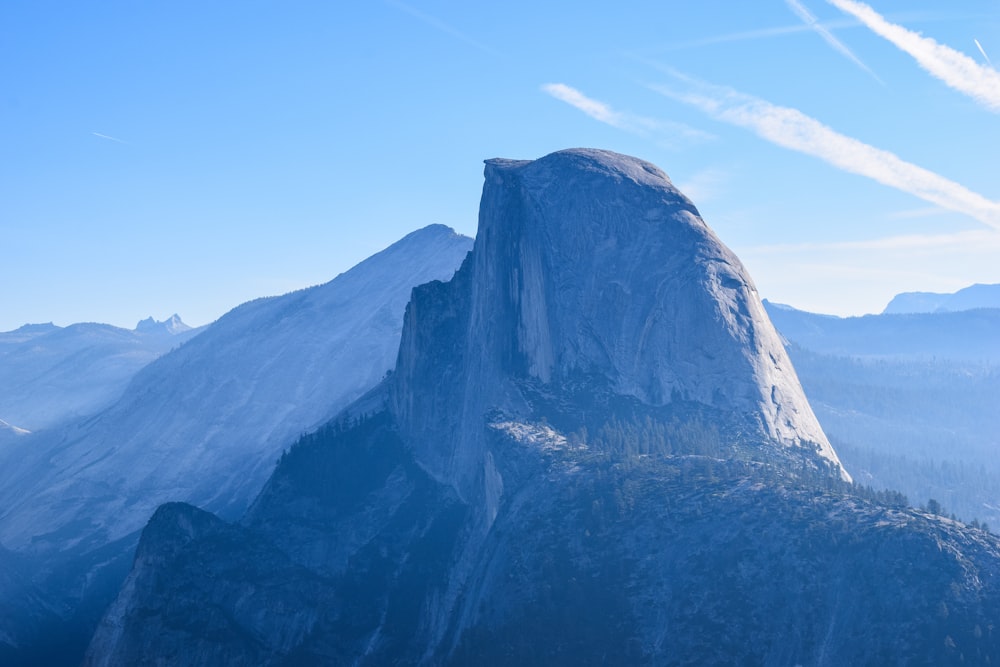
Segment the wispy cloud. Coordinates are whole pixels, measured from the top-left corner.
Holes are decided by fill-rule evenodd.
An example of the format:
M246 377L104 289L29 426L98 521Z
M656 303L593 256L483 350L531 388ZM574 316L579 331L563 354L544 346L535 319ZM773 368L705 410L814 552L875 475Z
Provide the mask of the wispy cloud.
M843 43L831 33L829 29L819 22L816 17L798 0L785 0L786 4L803 22L807 26L818 34L836 51L881 83L881 79Z
M500 57L502 54L493 48L478 41L441 20L437 18L396 0L385 0L387 4L452 37L478 50L493 56Z
M990 67L993 67L993 63L978 40L974 38L973 40L976 46L982 55L986 62Z
M995 112L1000 112L1000 74L992 68L981 65L961 52L888 21L869 6L855 0L826 0L831 4L858 19L871 30L914 58L921 67L947 85L975 99L978 103Z
M605 103L587 96L579 90L562 83L549 83L541 86L542 91L554 98L566 103L598 121L616 128L644 136L657 134L678 137L691 141L704 141L716 138L709 133L681 123L650 118L616 110Z
M942 207L965 214L995 229L1000 229L1000 202L991 200L957 183L928 170L903 160L894 154L839 133L796 109L778 106L761 99L726 88L702 83L678 73L666 70L685 85L688 90L679 92L663 85L650 85L651 89L699 109L716 119L751 130L764 139L782 147L816 157L842 170L864 176Z
M608 125L621 129L631 129L637 120L639 125L647 125L653 121L640 118L633 118L631 122L627 119L625 114L616 111L606 104L592 98L588 97L578 90L562 83L551 83L542 85L542 90L551 96L576 108L592 118Z
M109 135L103 134L92 130L91 134L99 138L122 144L127 145L127 142Z

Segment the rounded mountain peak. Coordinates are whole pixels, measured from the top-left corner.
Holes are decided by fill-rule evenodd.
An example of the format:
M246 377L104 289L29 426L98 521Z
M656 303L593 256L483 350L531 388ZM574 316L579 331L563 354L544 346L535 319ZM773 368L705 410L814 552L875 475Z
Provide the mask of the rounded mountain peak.
M786 353L745 268L702 219L694 204L676 189L662 170L643 160L603 150L581 148L559 151L533 161L487 159L476 241L472 255L449 288L434 286L413 293L397 366L397 415L408 432L430 434L437 406L419 405L409 389L450 376L457 393L441 404L461 405L468 434L481 427L479 417L495 407L509 414L519 413L519 388L525 382L555 393L584 381L650 407L704 405L774 442L813 451L839 467L837 458L813 414ZM479 453L455 441L455 448L437 447L421 462L443 480L473 469ZM443 357L430 350L449 349Z
M555 152L535 160L518 160L495 158L486 160L486 181L502 182L508 178L516 179L529 189L542 190L556 182L565 182L568 178L575 186L582 180L608 180L619 185L629 183L639 186L667 191L687 205L696 214L695 206L675 188L666 173L652 163L630 156L607 150L590 148L573 148Z

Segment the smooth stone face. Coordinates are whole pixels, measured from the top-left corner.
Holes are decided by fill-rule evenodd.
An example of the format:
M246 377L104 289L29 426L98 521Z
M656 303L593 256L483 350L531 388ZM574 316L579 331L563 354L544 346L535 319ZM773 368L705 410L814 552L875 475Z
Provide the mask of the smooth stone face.
M705 224L695 207L657 167L637 159L605 151L574 148L533 161L487 160L476 245L472 254L452 283L417 289L409 306L394 384L394 410L404 432L415 440L418 460L438 479L455 486L464 497L475 496L488 477L487 450L483 435L484 414L496 409L528 418L530 410L512 379L557 386L579 376L600 377L616 393L656 407L680 400L697 403L755 423L756 435L789 447L805 447L839 467L839 461L812 412L785 351L742 264ZM436 380L439 390L431 397L415 388Z
M143 533L134 568L94 637L85 665L130 665L152 655L166 664L829 664L960 663L967 655L996 662L1000 643L989 631L999 606L1000 541L984 532L830 480L790 474L799 461L837 462L818 427L745 271L658 170L637 160L598 151L566 151L534 162L490 161L478 245L451 281L429 283L413 290L394 374L330 423L290 448L240 524L228 524L184 504L161 507ZM570 422L588 408L633 422L673 415L674 404L754 429L737 457L676 450L659 455L596 449L599 443L543 418L550 408Z

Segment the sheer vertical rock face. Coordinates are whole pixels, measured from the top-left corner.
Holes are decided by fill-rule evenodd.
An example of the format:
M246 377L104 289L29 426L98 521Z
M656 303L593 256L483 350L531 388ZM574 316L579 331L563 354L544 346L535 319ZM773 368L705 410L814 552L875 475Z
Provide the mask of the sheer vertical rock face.
M674 187L664 173L647 162L605 151L578 149L558 152L534 161L487 160L476 247L452 282L418 287L409 306L392 391L392 408L418 459L431 474L469 496L488 484L489 470L483 416L492 409L523 416L529 411L517 381L525 380L545 386L562 386L576 377L597 378L614 392L656 407L680 400L709 406L752 424L763 438L790 447L803 447L840 466L803 393L798 379L744 267L707 226L692 203ZM433 395L415 388L437 386Z
M646 163L605 152L573 150L531 162L489 161L477 245L451 281L422 284L411 293L395 371L326 427L290 448L240 524L230 525L177 503L160 509L143 533L134 569L94 637L85 664L130 665L153 659L166 664L586 664L614 657L629 664L880 664L922 661L945 664L1000 654L994 628L1000 603L1000 543L986 533L919 511L869 501L834 483L818 492L809 465L823 473L840 469L745 271L660 171ZM649 428L679 446L657 455L615 448L610 438L574 432L592 409L631 425L673 426L674 417L718 418L720 442L736 436L737 446L708 453L682 449L703 434L693 429Z

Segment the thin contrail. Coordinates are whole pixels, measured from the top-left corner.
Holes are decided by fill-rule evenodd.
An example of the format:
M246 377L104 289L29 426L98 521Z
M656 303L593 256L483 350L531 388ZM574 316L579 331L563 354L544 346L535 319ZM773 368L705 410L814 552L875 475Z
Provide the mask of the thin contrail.
M598 121L612 127L643 136L658 136L668 138L677 138L697 142L716 139L713 135L680 122L658 120L616 110L603 102L587 96L580 91L563 83L549 83L541 86L541 90L552 97L566 103Z
M994 67L992 62L987 54L978 40L974 38L973 40L978 49L983 56L986 62L990 67Z
M765 140L788 149L816 157L846 172L857 174L902 191L941 207L967 215L996 230L1000 230L1000 201L992 200L940 175L903 160L891 152L880 149L838 132L794 108L782 107L729 88L700 82L685 75L661 68L686 86L687 90L678 92L669 87L650 85L651 90L700 109L718 120L749 129Z
M820 23L816 17L798 0L785 0L786 4L803 22L807 26L819 35L834 49L870 75L880 83L884 83L872 70L843 43L832 34L829 29Z
M387 4L450 36L492 56L503 57L501 53L491 47L476 40L441 20L433 16L426 14L411 6L397 0L384 0Z
M122 144L127 145L127 142L117 138L94 131L92 131L91 134L99 138L100 138Z
M912 57L923 69L949 86L971 97L983 106L996 113L1000 113L1000 73L992 67L978 63L972 58L950 47L887 20L868 5L857 0L826 0L831 4L856 18L869 29Z

